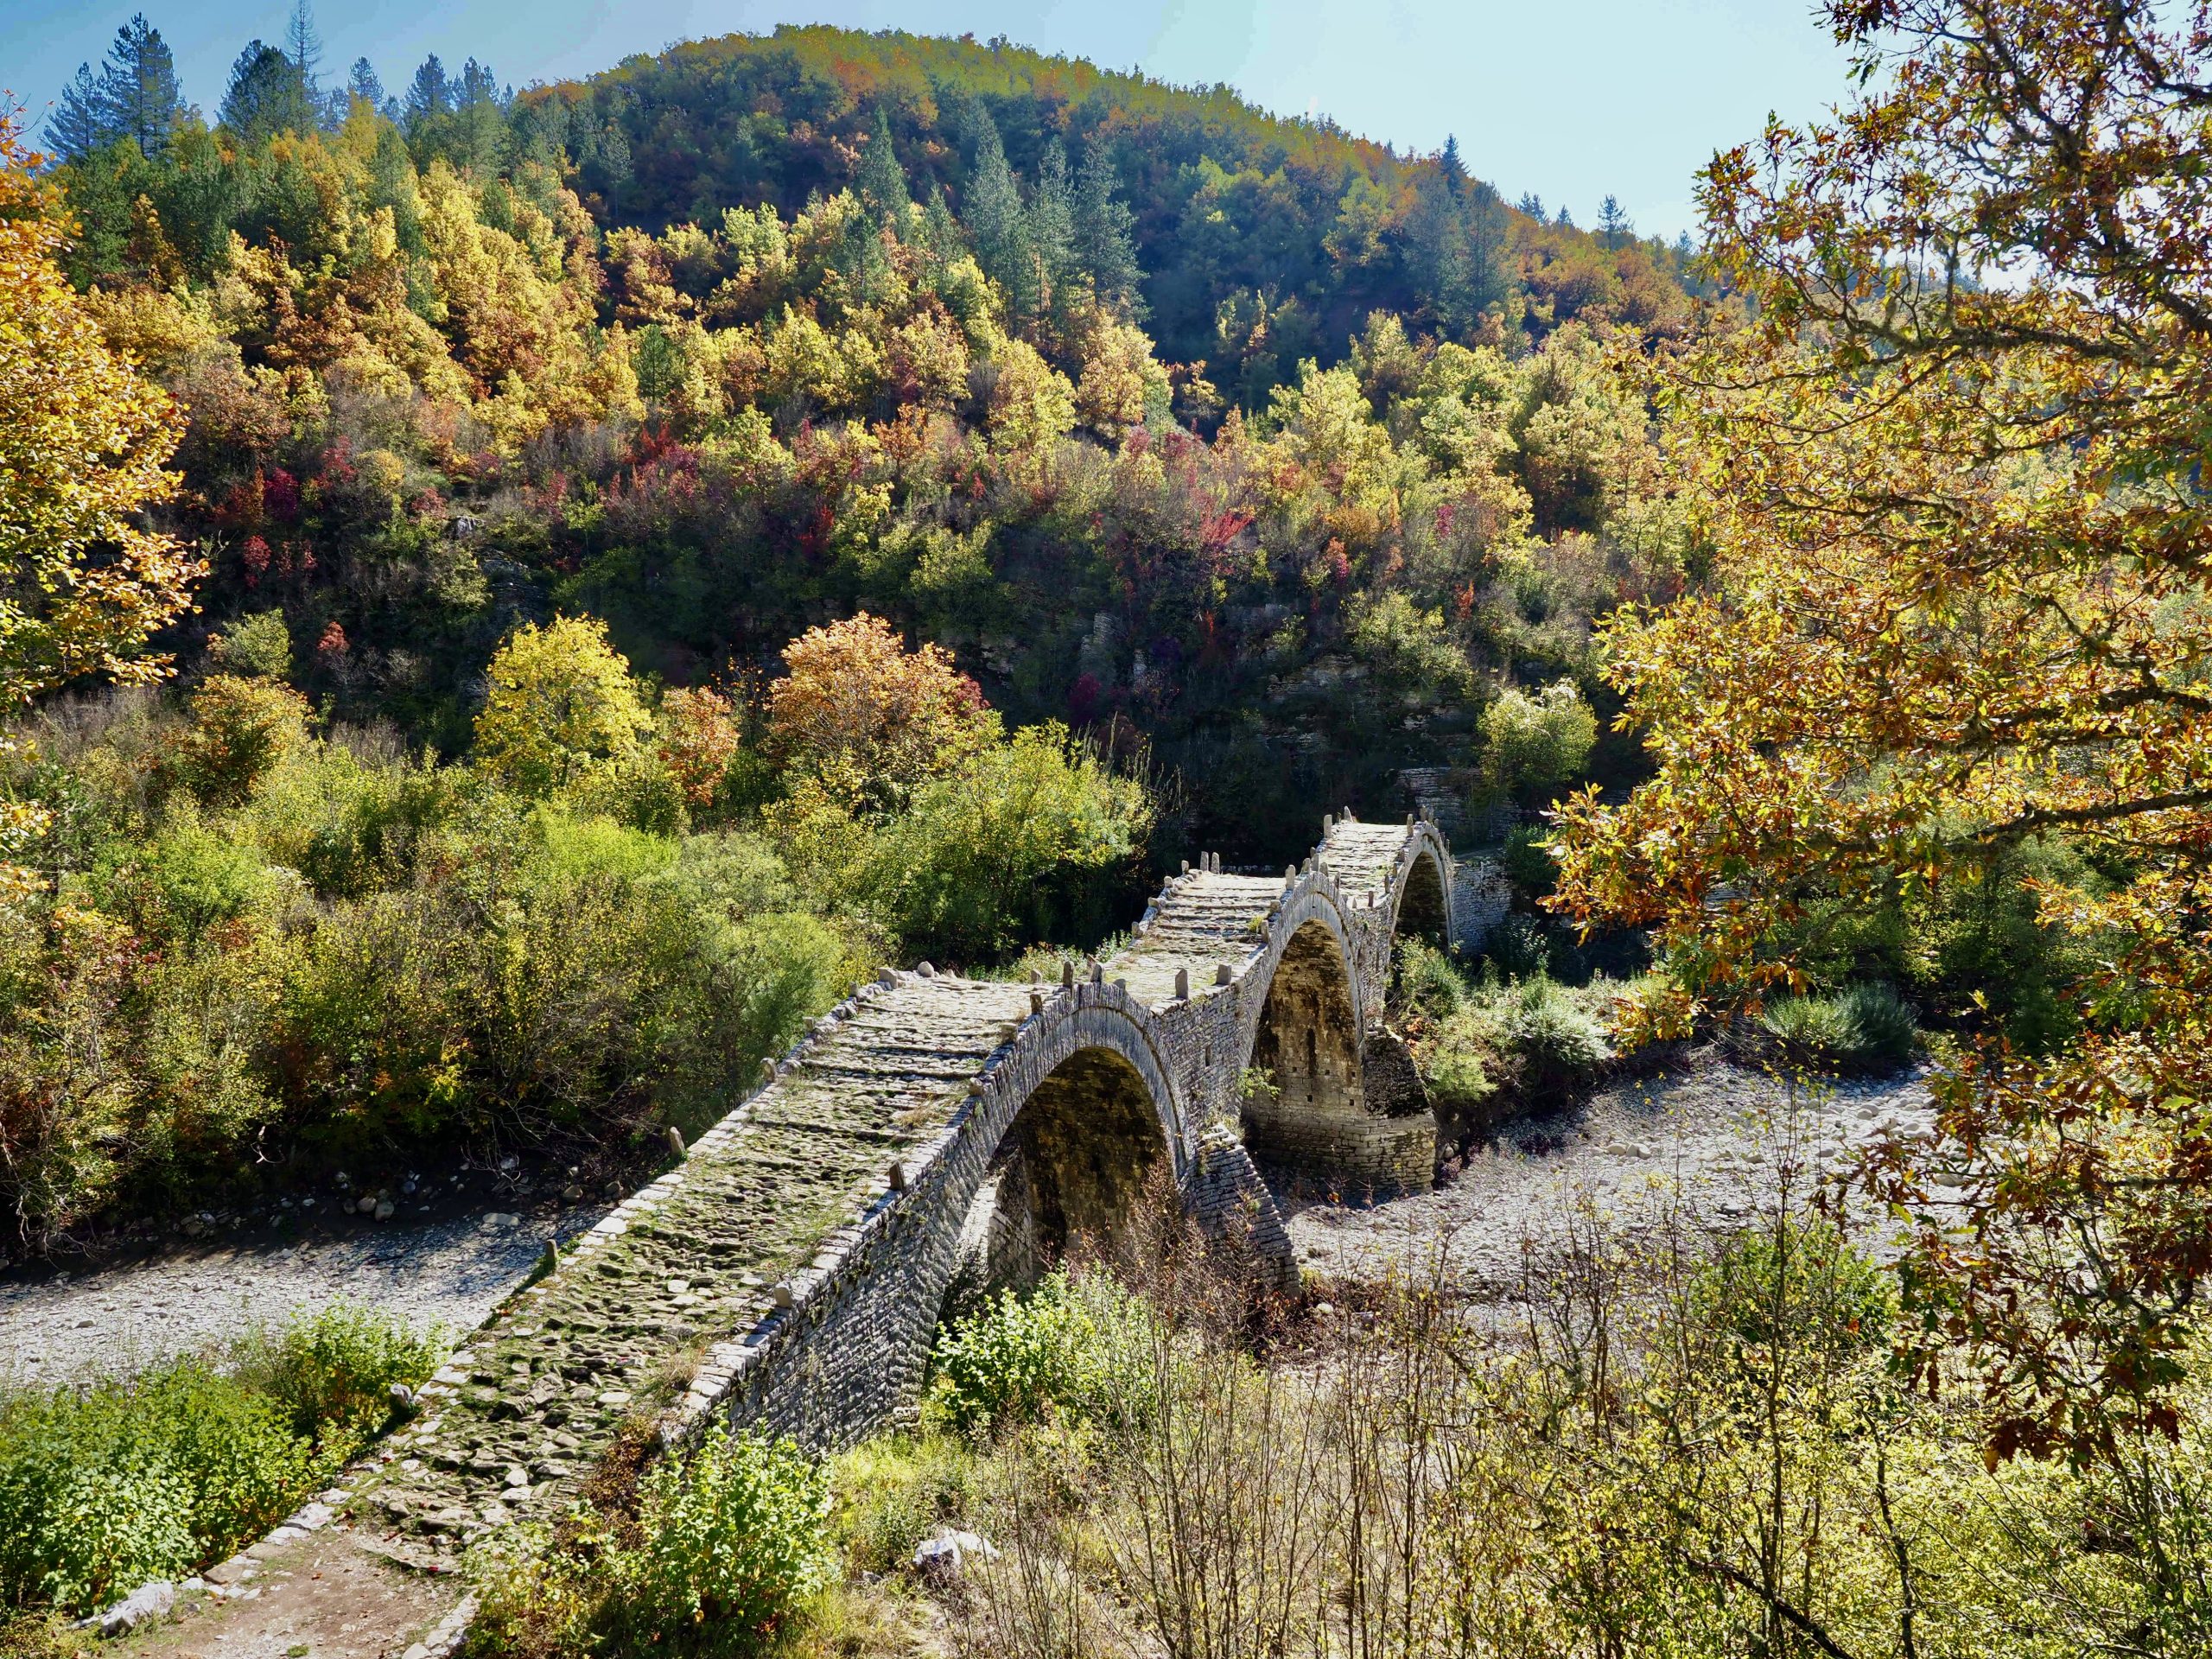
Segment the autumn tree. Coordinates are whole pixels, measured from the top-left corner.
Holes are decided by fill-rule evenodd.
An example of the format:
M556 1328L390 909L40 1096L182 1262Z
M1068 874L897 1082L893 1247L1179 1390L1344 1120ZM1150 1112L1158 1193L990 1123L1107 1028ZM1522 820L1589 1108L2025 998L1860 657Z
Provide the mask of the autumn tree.
M488 666L489 695L474 726L477 758L493 774L524 794L541 798L571 790L608 765L622 762L638 751L653 725L630 676L628 662L609 643L604 624L594 619L562 617L543 626L525 624L508 637Z
M999 734L999 722L972 680L960 672L949 652L931 644L909 652L887 622L863 612L847 620L810 630L785 648L787 675L770 690L767 721L770 748L791 770L813 778L856 805L887 808L902 803L915 785L990 744Z
M1607 632L1610 669L1657 770L1623 805L1582 797L1563 815L1560 903L1574 915L1648 925L1670 966L1710 1002L1737 1003L1791 980L1795 951L1821 913L1944 891L2038 839L2063 838L2090 874L2037 887L2043 924L2096 943L2108 969L2076 989L2082 1033L2041 1058L1986 1038L1937 1078L1940 1141L1923 1160L1896 1148L1878 1188L1922 1222L1906 1274L1914 1359L1932 1382L1959 1341L1980 1362L1997 1448L2095 1453L2132 1428L2165 1427L2212 1249L2212 534L2202 474L2212 342L2212 8L2065 0L1837 0L1829 19L1862 60L1864 92L1828 124L1785 127L1717 157L1701 183L1709 257L1757 312L1662 373L1673 480L1714 572L1708 588L1667 609L1624 611ZM1949 1227L1920 1201L1930 1174L1958 1184L1967 1223Z
M658 721L660 754L690 807L706 806L714 801L741 745L741 732L734 700L722 692L710 687L696 689L671 688L662 698Z
M155 632L186 609L201 563L173 539L149 527L144 510L173 493L177 479L164 468L178 442L182 423L169 398L106 344L92 315L56 263L70 233L10 118L0 115L0 709L13 711L38 693L91 674L139 683L161 677L168 660L144 650Z

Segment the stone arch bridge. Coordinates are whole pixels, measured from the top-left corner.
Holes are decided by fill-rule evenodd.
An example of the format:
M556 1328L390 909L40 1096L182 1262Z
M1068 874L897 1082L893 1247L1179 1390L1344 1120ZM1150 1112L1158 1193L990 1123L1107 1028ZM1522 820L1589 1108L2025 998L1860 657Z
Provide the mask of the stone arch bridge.
M1302 866L1270 877L1224 873L1214 858L1167 882L1118 957L1029 985L890 970L822 1018L677 1166L607 1215L539 1282L510 1300L423 1390L422 1413L348 1483L354 1522L404 1551L447 1550L512 1519L556 1515L625 1418L677 1356L699 1359L662 1433L678 1439L717 1415L766 1424L817 1446L847 1444L912 1406L935 1323L956 1285L1014 1277L1078 1234L1111 1229L1153 1171L1164 1167L1202 1219L1242 1211L1264 1260L1288 1276L1295 1265L1261 1166L1304 1167L1347 1188L1427 1184L1436 1134L1403 1052L1380 1026L1395 941L1402 931L1443 937L1451 912L1453 861L1432 823L1365 824L1325 819L1325 837Z

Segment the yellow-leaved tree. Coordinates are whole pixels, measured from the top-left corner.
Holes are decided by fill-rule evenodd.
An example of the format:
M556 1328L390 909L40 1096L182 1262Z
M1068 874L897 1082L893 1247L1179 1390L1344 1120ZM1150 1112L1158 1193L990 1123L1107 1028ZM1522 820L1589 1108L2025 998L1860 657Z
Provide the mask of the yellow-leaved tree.
M604 624L595 619L562 617L543 625L524 624L505 640L488 667L489 696L474 726L477 759L489 772L523 794L539 798L571 791L599 771L637 753L653 725L631 677L628 662L609 642Z
M188 607L192 585L205 568L190 551L145 524L144 509L174 492L177 478L164 468L181 435L181 420L171 400L106 343L93 317L57 263L71 232L52 190L35 172L42 159L22 145L17 117L0 110L0 718L16 713L36 695L89 674L144 682L165 673L168 659L145 651L150 636ZM0 802L0 893L23 887L27 878L5 862L14 844L36 830L30 809Z
M1863 92L1832 119L1722 154L1700 189L1714 271L1758 303L1753 319L1661 365L1673 485L1710 557L1711 584L1665 609L1623 608L1605 631L1608 668L1656 771L1621 803L1586 791L1560 814L1559 906L1577 917L1643 925L1691 992L1723 1005L1789 982L1821 916L1967 888L2023 849L2061 844L2080 873L2036 880L2039 923L2092 951L2101 967L2068 988L2075 1024L2038 1052L1988 1030L1935 1077L1939 1130L1932 1147L1895 1147L1877 1189L1916 1224L1906 1268L1908 1357L1932 1387L1970 1355L1988 1401L1993 1450L2104 1455L2142 1431L2169 1433L2212 1270L2212 519L2204 473L2212 376L2212 4L2057 0L1832 0L1831 25L1861 55ZM1929 1202L1939 1178L1957 1198L1949 1211Z
M95 321L56 263L69 233L51 191L32 171L41 158L22 147L14 118L0 114L0 692L10 706L80 676L98 673L139 682L160 677L168 660L144 652L150 635L184 610L202 564L174 540L146 526L143 510L174 493L177 477L163 469L181 435L181 420L170 398L107 346Z

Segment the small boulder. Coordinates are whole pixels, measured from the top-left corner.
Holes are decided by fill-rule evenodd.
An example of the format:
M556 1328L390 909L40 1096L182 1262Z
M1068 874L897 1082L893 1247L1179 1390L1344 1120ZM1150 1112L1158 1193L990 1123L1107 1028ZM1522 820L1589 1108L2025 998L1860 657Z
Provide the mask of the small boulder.
M173 1581L158 1580L142 1586L120 1602L79 1622L79 1628L96 1630L103 1637L111 1637L126 1634L151 1621L165 1617L174 1608L177 1587Z
M918 1546L913 1555L913 1567L925 1576L947 1580L962 1577L969 1559L985 1562L999 1559L1000 1551L979 1535L969 1531L945 1529Z

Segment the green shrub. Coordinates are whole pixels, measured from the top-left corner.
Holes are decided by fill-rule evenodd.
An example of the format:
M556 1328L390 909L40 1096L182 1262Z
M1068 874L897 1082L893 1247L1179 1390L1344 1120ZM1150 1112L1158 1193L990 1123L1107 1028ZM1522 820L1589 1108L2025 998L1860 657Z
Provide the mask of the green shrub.
M1481 1022L1461 1012L1445 1020L1433 1034L1418 1046L1414 1057L1439 1116L1447 1122L1467 1117L1496 1093L1499 1084L1493 1073L1493 1061Z
M133 1380L16 1399L0 1417L0 1592L10 1600L86 1611L150 1578L181 1576L246 1535L278 1520L310 1486L315 1448L291 1434L280 1407L196 1360L183 1360Z
M275 681L225 674L209 677L192 696L190 722L177 748L185 781L209 804L232 805L245 800L260 780L306 744L308 706L301 694Z
M1027 729L963 760L954 772L922 785L907 810L868 836L854 884L861 906L882 921L908 955L963 962L994 960L1034 939L1096 936L1138 876L1137 861L1154 816L1142 785L1116 773L1055 725Z
M275 1523L359 1449L383 1418L365 1409L368 1390L421 1379L437 1362L433 1348L365 1314L340 1310L249 1344L232 1370L187 1357L124 1381L20 1394L0 1402L0 1602L86 1611L152 1578L185 1576Z
M145 865L158 908L156 925L164 934L194 938L218 924L238 918L274 894L279 884L276 874L264 865L251 846L211 830L194 815L175 818L147 848Z
M975 1434L1051 1419L1123 1426L1132 1402L1147 1397L1141 1376L1141 1332L1149 1317L1142 1304L1103 1274L1073 1276L1063 1268L1050 1274L1025 1297L1008 1290L941 1335L933 1356L934 1379L929 1399L931 1414L960 1433Z
M213 633L209 641L209 655L226 671L238 675L281 680L289 676L292 665L291 641L282 608L274 608L237 619Z
M1839 997L1786 995L1767 1004L1759 1017L1764 1031L1791 1056L1809 1058L1826 1058L1843 1052L1852 1038Z
M1690 1310L1700 1325L1723 1333L1742 1348L1768 1348L1779 1338L1809 1352L1829 1356L1875 1351L1885 1344L1898 1309L1896 1291L1888 1274L1853 1246L1828 1221L1784 1217L1779 1224L1749 1229L1731 1237L1691 1282Z
M1994 850L1982 860L1953 860L1940 880L1908 906L1906 922L1912 946L1899 966L1918 996L1963 1020L1997 1019L2015 1046L2031 1053L2046 1053L2075 1033L2081 1020L2082 989L2112 944L2044 923L2037 883L2097 893L2107 890L2110 881L2075 849L2054 836Z
M1523 1097L1537 1101L1558 1096L1590 1080L1613 1056L1604 1021L1577 996L1548 977L1536 976L1510 988L1505 994L1499 1027L1501 1045L1515 1069Z
M189 1524L192 1495L181 1475L164 1466L74 1460L50 1471L29 1467L10 1446L0 1445L0 1592L14 1602L56 1605L72 1613L88 1611L152 1579L180 1577L194 1564L199 1548Z
M831 1498L827 1477L788 1440L772 1441L755 1434L732 1436L717 1423L689 1460L665 1459L649 1470L640 1489L639 1542L612 1554L613 1622L631 1640L657 1644L694 1637L717 1650L753 1652L833 1580L836 1565L827 1528Z
M1517 800L1534 804L1549 798L1557 788L1578 778L1587 762L1598 734L1596 717L1572 681L1562 679L1532 694L1510 687L1484 710L1481 724L1486 745L1481 766L1486 783Z
M1405 1010L1434 1020L1444 1020L1459 1010L1467 996L1466 982L1445 952L1419 938L1408 936L1398 941L1395 988L1398 1003Z
M1570 988L1540 973L1515 981L1501 980L1493 963L1480 987L1462 986L1457 1007L1414 1039L1414 1055L1436 1109L1446 1121L1465 1117L1503 1089L1523 1107L1549 1105L1588 1084L1614 1057L1607 1025L1617 986L1601 979L1581 989Z
M1910 1060L1917 1040L1917 1027L1911 1007L1887 985L1863 984L1829 996L1796 995L1776 999L1761 1014L1761 1027L1786 1058L1802 1064L1857 1071L1893 1070Z
M1541 825L1517 824L1508 832L1499 856L1500 866L1520 894L1531 900L1539 899L1553 892L1558 879L1558 864L1547 848L1551 831Z
M669 837L683 835L690 822L682 785L656 749L640 748L586 772L569 798L580 812L598 815L639 831Z
M238 1367L239 1379L278 1403L287 1413L294 1433L326 1439L336 1434L366 1438L382 1429L392 1415L394 1384L412 1384L435 1370L446 1344L440 1332L421 1334L342 1301L271 1332L259 1332L247 1340Z
M1891 987L1885 984L1862 984L1846 990L1840 996L1846 1026L1851 1034L1852 1053L1862 1065L1899 1067L1910 1059L1918 1039L1918 1027L1912 1007Z
M1551 970L1552 944L1542 922L1535 917L1516 912L1507 915L1493 928L1484 944L1484 954L1501 976L1510 981L1546 976Z

